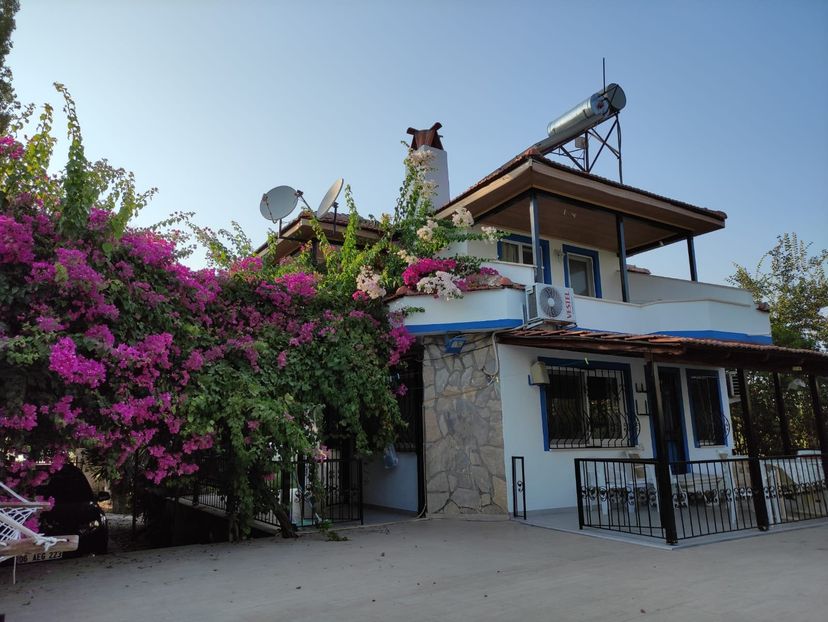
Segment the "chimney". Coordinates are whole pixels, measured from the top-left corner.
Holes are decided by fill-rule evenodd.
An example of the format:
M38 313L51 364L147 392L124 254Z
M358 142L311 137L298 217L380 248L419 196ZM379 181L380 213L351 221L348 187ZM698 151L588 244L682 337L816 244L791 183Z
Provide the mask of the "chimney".
M412 135L411 148L416 151L422 151L430 153L431 157L429 166L431 170L426 172L425 179L434 183L436 188L435 194L432 198L432 206L435 211L448 203L450 199L447 154L441 143L441 136L437 132L443 126L438 121L431 128L424 130L419 130L409 127L406 132Z

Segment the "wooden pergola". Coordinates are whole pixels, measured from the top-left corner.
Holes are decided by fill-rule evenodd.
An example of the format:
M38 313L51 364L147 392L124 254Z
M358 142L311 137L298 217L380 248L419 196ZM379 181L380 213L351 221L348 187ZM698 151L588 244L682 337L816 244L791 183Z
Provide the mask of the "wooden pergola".
M778 346L652 334L648 335L588 331L547 327L514 329L500 334L497 341L504 344L641 358L645 360L645 375L655 437L656 465L662 520L669 542L677 541L675 519L671 509L670 480L665 417L659 387L659 364L692 364L720 367L736 368L741 391L741 415L752 480L761 481L759 445L745 378L745 369L773 372L776 410L785 453L793 453L788 417L784 405L779 373L798 373L807 375L824 478L828 483L828 426L819 391L818 377L828 377L828 354L811 350L785 348ZM769 519L764 501L755 495L755 509L760 529L768 529Z

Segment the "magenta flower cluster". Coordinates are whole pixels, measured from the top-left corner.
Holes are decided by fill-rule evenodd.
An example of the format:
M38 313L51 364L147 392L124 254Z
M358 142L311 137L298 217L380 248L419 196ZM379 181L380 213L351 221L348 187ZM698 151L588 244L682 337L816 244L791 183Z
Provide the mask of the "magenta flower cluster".
M0 264L30 263L34 260L33 249L33 238L31 226L23 222L18 222L12 217L0 214Z
M443 259L423 258L408 266L404 271L402 275L404 283L410 287L416 287L417 283L425 276L438 271L446 272L450 272L456 268L457 264L455 260L451 259Z
M24 147L11 136L2 136L0 139L0 157L4 157L13 160L17 160L21 159L24 153Z
M156 484L195 473L203 454L212 450L217 436L204 422L188 417L212 371L223 365L232 373L277 374L286 380L297 375L294 370L356 330L375 336L375 352L365 350L357 355L395 365L415 341L400 323L390 326L381 316L345 299L335 310L319 300L318 276L301 271L266 280L258 256L239 260L228 273L209 270L194 271L179 262L175 243L152 232L128 230L119 241L111 237L110 213L96 208L90 211L86 235L70 240L59 233L58 214L47 211L39 200L25 194L12 199L0 217L0 270L11 287L0 301L0 357L6 357L4 345L16 338L32 344L29 363L14 363L22 378L27 374L47 380L29 389L19 403L4 403L0 412L0 451L28 454L12 468L0 465L12 486L24 480L31 486L48 476L32 468L34 457L59 465L68 452L81 447L95 451L117 470L136 455L145 456L144 477ZM287 437L312 436L312 422L299 411L285 412L278 422ZM261 440L274 430L253 417L244 421L244 434L252 451L268 442ZM444 259L439 265L421 265L423 271L443 269L453 261ZM325 459L326 448L308 449L313 459ZM261 365L267 355L270 367Z
M71 337L63 337L51 349L49 369L55 372L68 383L85 385L91 388L97 387L105 380L106 374L104 365L97 361L83 357L77 353L76 345Z

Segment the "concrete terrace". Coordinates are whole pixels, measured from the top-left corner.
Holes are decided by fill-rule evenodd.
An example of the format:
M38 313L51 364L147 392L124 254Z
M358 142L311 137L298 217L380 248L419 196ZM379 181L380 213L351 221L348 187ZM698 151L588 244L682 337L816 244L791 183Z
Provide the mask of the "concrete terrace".
M828 525L699 547L668 551L553 531L514 522L470 522L450 520L422 520L393 525L340 531L349 541L326 541L320 534L293 541L262 539L242 543L170 548L23 566L18 569L18 585L11 586L8 567L1 569L0 608L10 622L24 622L48 619L119 622L129 620L222 621L325 620L349 621L426 620L456 621L509 619L532 620L626 621L631 620L709 621L820 620L828 606Z

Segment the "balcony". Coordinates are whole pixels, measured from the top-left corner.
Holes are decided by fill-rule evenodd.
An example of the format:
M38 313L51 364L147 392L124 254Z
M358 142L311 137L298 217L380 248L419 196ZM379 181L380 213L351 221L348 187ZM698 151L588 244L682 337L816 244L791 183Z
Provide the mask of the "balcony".
M770 328L768 314L757 309L748 291L731 287L629 272L631 302L627 303L609 298L575 297L575 310L578 328L624 333L647 334L656 333L762 343L770 343ZM516 327L523 323L524 294L518 289L505 288L468 292L463 299L450 301L439 300L426 296L409 296L392 301L391 310L418 306L423 312L410 314L406 321L409 330L417 334L482 331ZM493 268L516 283L529 284L533 282L533 267L490 260L483 265ZM619 287L604 287L608 294Z
M771 343L768 313L758 310L749 292L737 288L677 279L630 273L630 304L614 300L576 296L575 308L578 326L587 329L644 334L654 333L764 343Z

